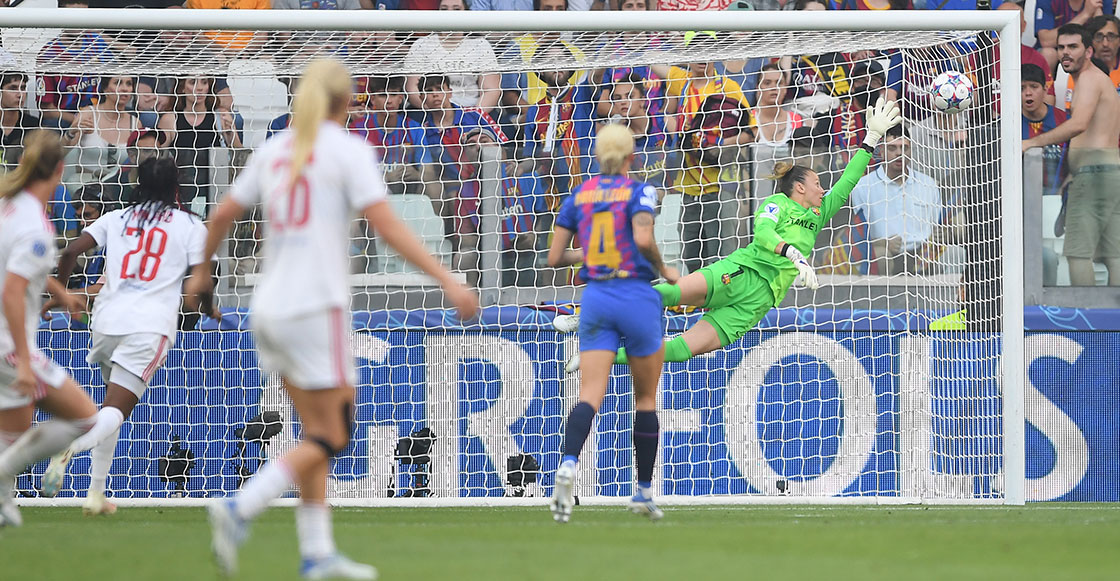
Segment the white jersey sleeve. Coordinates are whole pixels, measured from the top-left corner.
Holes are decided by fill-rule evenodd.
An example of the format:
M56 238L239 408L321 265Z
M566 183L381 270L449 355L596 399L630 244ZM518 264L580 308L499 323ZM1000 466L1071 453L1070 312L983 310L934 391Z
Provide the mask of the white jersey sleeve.
M98 247L103 247L106 243L108 232L108 225L111 220L108 213L100 217L91 224L82 229L82 233L91 235Z
M387 195L387 190L378 161L373 149L362 140L355 138L355 146L350 150L351 158L348 163L351 169L346 175L348 179L346 185L346 195L352 209L359 212L374 203L385 199Z
M15 274L29 281L34 281L46 278L54 267L55 254L52 240L48 232L38 229L26 229L13 238L12 244L5 268L6 272Z
M228 195L241 206L246 207L254 206L262 201L262 184L260 178L261 171L259 167L267 158L259 152L251 156L232 184Z

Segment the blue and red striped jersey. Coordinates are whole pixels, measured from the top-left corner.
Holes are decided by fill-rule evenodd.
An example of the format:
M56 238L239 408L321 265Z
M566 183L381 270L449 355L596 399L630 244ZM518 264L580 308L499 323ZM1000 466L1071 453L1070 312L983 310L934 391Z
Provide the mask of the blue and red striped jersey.
M639 212L656 213L657 190L651 185L618 175L603 175L583 183L563 202L556 220L556 225L575 232L584 255L584 263L579 276L584 280L605 280L615 278L637 278L649 281L656 278L657 274L650 263L639 251L634 240L632 218Z

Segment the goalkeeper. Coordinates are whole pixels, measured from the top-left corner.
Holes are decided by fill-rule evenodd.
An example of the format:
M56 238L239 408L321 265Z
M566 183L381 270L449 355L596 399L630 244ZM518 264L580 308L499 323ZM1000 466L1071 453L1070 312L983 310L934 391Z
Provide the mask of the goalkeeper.
M755 326L774 305L779 304L796 278L811 290L819 287L816 275L806 256L810 255L821 228L844 206L857 182L862 178L876 146L888 130L902 121L896 102L880 100L866 112L866 136L860 150L853 155L838 183L826 195L816 173L807 167L789 164L778 164L771 179L778 181L778 193L766 199L754 218L754 240L728 257L681 278L676 284L658 284L653 287L660 293L664 306L692 305L709 309L697 324L665 343L665 362L679 362L730 345ZM578 327L578 315L556 317L555 327L562 332L570 332ZM578 353L568 360L565 368L570 374L579 368ZM628 364L626 349L619 349L614 363Z

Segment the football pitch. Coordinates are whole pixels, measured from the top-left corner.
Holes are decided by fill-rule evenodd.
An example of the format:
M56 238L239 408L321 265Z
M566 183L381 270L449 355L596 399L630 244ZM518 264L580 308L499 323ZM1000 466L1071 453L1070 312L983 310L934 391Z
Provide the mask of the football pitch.
M569 524L556 525L545 508L337 508L334 512L337 545L352 558L377 565L383 580L554 580L880 579L1116 579L1120 568L1120 504L1037 504L1019 508L914 506L869 507L835 506L666 507L665 519L653 524L616 507L577 507ZM24 527L0 530L0 578L16 580L136 580L210 579L218 577L208 551L209 533L203 508L123 508L113 517L85 518L78 508L24 507ZM275 508L254 523L251 536L241 552L241 579L297 579L298 552L291 508Z

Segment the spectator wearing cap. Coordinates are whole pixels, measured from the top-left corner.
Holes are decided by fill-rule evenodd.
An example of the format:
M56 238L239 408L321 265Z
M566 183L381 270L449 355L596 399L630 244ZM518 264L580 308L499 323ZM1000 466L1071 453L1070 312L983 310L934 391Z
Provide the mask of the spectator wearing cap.
M121 173L119 182L120 190L120 202L126 202L131 201L138 182L138 167L144 160L160 155L160 135L158 130L147 128L142 128L130 134L127 145L128 161L125 170Z

